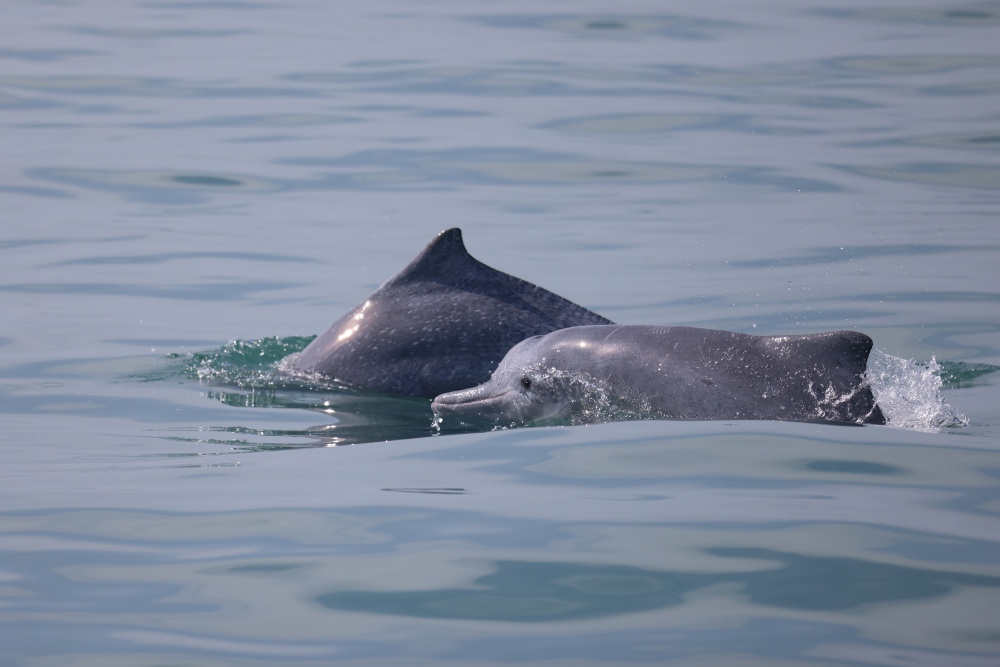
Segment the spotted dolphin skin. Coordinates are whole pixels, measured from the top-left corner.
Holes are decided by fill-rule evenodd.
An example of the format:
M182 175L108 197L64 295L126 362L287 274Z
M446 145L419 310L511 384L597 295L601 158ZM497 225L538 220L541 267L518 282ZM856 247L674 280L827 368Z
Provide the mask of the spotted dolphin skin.
M760 336L688 327L603 325L572 327L522 341L509 351L489 381L474 388L438 395L431 407L447 423L450 419L483 418L505 425L520 425L557 420L588 423L618 420L622 414L652 418L705 419L754 419L885 424L884 418L863 376L873 341L864 334L847 331L788 336Z
M492 268L476 260L467 252L458 227L439 233L413 261L311 343L296 360L295 368L345 381L379 392L429 398L487 381L501 359L515 344L529 337L572 326L610 324L607 319L542 288Z

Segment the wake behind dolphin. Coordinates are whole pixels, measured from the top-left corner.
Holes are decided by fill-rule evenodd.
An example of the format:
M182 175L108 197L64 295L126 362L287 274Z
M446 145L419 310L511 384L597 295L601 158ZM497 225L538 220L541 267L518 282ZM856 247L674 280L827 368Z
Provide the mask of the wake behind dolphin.
M445 419L482 417L502 425L520 425L557 420L585 423L612 421L621 413L660 418L703 419L757 419L885 424L885 420L863 375L873 341L863 334L847 331L791 336L760 336L688 327L667 327L607 325L574 327L527 339L511 349L489 381L474 388L438 395L431 405L434 412Z
M298 357L294 368L348 382L379 392L429 398L484 382L509 349L526 338L572 326L610 324L607 319L538 286L492 268L476 260L467 252L458 227L439 233L412 262L385 283L365 301L335 322L327 331L316 338Z

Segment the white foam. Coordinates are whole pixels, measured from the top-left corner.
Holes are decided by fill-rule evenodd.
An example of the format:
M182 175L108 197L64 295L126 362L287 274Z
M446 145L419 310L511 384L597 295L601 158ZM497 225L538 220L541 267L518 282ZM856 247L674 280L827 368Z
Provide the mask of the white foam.
M876 401L882 410L888 426L923 431L935 431L943 428L969 426L968 418L947 403L941 392L943 382L940 376L940 367L933 357L929 363L919 363L914 360L897 357L873 350L868 360L866 376Z

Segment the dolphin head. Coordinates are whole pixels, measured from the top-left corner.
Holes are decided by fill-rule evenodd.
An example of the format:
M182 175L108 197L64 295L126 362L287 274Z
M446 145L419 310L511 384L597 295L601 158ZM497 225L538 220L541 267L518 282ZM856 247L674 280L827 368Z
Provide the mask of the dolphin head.
M446 419L454 417L466 421L487 420L503 426L563 422L578 424L600 422L631 417L636 412L624 401L613 394L606 381L601 381L582 369L593 370L593 358L601 353L590 345L581 345L579 340L563 331L529 338L511 348L489 381L473 388L442 394L433 399L432 409L437 416ZM588 359L591 363L581 365L581 359Z
M535 336L519 343L509 351L489 381L473 388L441 394L432 401L432 411L442 418L456 417L462 419L485 419L505 425L520 425L571 418L573 396L580 392L573 391L574 377L547 366L534 353L543 336Z

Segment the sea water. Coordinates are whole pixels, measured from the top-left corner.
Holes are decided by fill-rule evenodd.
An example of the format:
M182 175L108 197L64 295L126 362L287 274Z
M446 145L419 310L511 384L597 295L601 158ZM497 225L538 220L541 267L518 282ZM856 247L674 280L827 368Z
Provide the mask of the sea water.
M15 665L531 664L994 665L1000 658L1000 327L999 4L990 2L834 3L460 3L110 1L8 2L0 12L0 662ZM767 335L855 328L876 340L868 376L891 421L887 427L732 421L645 421L458 434L436 426L425 400L374 396L345 385L289 379L280 364L405 265L437 232L458 225L473 256L622 323L694 325Z

